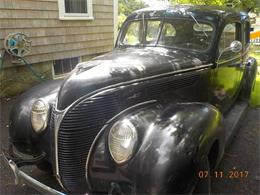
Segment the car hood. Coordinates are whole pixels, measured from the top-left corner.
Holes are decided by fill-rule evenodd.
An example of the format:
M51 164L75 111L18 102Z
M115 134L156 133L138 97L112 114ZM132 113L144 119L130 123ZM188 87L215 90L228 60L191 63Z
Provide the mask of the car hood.
M98 89L119 83L160 74L179 70L199 66L208 63L206 59L210 58L206 55L178 50L170 50L163 48L155 47L153 48L133 48L115 49L111 52L102 56L97 57L90 61L78 64L69 77L65 79L59 90L57 107L59 110L63 110L79 98Z

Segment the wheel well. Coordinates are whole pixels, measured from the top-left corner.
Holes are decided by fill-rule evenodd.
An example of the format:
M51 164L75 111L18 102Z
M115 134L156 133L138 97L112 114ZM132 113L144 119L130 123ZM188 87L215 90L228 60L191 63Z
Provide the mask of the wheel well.
M219 141L217 140L215 140L211 147L211 148L208 154L208 159L210 164L210 168L211 170L215 168L216 167L217 159L218 161L219 149Z

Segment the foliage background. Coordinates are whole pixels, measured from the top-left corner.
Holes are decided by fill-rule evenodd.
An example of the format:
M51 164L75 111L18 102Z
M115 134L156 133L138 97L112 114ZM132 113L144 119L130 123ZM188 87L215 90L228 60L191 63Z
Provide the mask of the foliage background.
M168 0L170 4L190 4L211 5L222 5L220 6L232 5L233 7L241 9L247 11L250 9L254 12L260 13L260 0ZM151 0L119 0L119 12L118 27L121 27L122 24L128 15L134 11L149 6L149 2L153 1ZM166 2L165 0L157 0L157 2L161 2L162 4Z
M210 5L219 5L223 6L228 5L232 5L233 7L241 9L246 11L250 9L251 10L256 12L260 10L256 9L260 7L260 0L170 0L171 3L186 4L193 4Z
M149 6L142 0L119 0L119 7L118 24L118 28L120 28L122 24L128 15L132 13L133 11Z

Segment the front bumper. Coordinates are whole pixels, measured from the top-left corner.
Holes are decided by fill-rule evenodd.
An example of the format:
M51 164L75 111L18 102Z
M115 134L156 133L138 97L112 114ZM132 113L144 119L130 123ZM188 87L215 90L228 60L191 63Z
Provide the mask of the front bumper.
M58 191L38 181L27 174L23 171L19 169L15 162L10 158L9 159L5 153L3 153L4 160L6 163L11 169L14 174L15 178L15 184L17 185L20 183L24 183L40 192L44 194L52 194L61 195L65 195L65 193Z

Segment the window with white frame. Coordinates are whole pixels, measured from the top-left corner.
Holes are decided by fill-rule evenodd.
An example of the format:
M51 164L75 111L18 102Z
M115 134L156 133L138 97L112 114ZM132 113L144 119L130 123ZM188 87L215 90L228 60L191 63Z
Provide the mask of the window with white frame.
M74 69L76 65L80 62L80 57L72 57L74 58L69 58L57 60L54 61L53 66L53 78L60 78L65 76Z
M62 20L89 20L93 19L92 0L59 0L59 18Z

